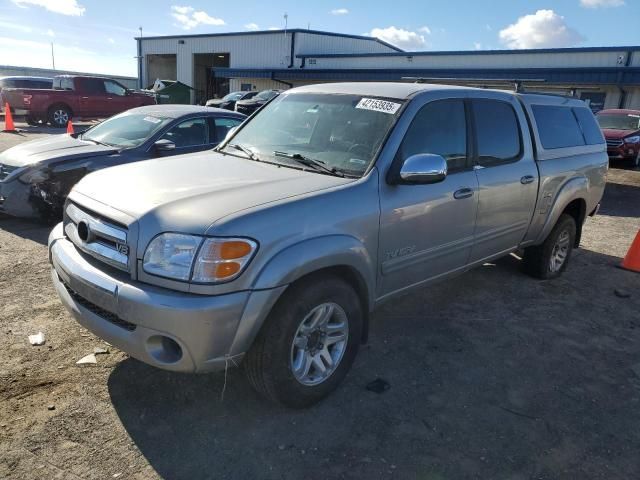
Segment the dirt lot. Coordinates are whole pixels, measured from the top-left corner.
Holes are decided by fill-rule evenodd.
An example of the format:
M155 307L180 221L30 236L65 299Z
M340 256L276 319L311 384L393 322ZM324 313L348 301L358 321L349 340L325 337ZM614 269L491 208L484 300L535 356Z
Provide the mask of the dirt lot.
M295 412L275 407L257 398L239 371L229 371L223 396L224 375L194 376L167 373L141 364L113 348L108 355L99 355L97 365L77 366L75 361L105 344L75 323L58 302L50 282L45 243L48 229L33 223L4 218L0 222L0 478L25 479L178 479L213 478L320 479L328 478L489 479L638 479L640 462L640 275L616 268L640 226L640 173L612 168L601 214L586 223L582 246L563 278L540 282L521 274L517 258L509 257L442 284L393 301L377 312L372 320L370 344L363 348L345 384L325 402L307 411ZM391 389L381 395L367 391L364 385L379 376L389 381ZM26 337L41 330L47 335L45 346L31 347ZM26 138L0 133L0 150ZM631 295L619 298L614 290Z

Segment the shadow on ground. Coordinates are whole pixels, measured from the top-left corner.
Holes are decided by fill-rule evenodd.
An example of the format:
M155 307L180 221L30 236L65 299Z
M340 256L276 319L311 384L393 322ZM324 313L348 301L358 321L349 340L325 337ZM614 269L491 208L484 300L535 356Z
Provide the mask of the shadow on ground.
M36 220L28 220L11 217L0 213L0 229L29 240L39 243L47 246L48 236L54 225L53 223L49 224L44 222L40 222Z
M394 474L399 478L633 478L640 469L640 380L630 367L640 363L640 276L615 268L620 258L579 250L565 276L552 281L536 281L519 272L519 261L511 256L436 286L410 294L379 309L372 320L370 344L363 347L349 376L339 390L321 404L304 411L289 411L262 401L249 387L240 370L201 376L166 373L130 359L118 365L107 382L113 406L133 442L158 473L165 479L214 478L377 478ZM392 389L380 395L367 391L364 385L379 376L389 381ZM615 297L613 288L625 288L634 293L629 299Z

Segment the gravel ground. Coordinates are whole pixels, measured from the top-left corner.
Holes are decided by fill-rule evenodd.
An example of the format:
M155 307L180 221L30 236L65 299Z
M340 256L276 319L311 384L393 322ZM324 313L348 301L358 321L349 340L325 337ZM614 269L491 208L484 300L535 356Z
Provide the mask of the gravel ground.
M307 411L287 411L257 399L239 370L203 376L175 374L153 369L108 346L74 322L59 303L51 285L45 245L48 227L9 218L0 218L0 479L176 479L213 478L320 479L330 478L485 479L637 479L640 462L640 275L616 268L640 227L640 172L612 168L600 216L587 220L582 244L563 278L540 282L521 274L518 258L511 256L441 284L397 299L377 311L372 319L370 343L363 348L343 386L327 400ZM97 365L78 366L74 363L97 347L110 348L110 353L98 356ZM364 385L380 376L390 382L390 389L380 395L366 390ZM38 134L31 130L22 137L0 133L0 150ZM45 346L30 347L27 336L42 331L47 336Z

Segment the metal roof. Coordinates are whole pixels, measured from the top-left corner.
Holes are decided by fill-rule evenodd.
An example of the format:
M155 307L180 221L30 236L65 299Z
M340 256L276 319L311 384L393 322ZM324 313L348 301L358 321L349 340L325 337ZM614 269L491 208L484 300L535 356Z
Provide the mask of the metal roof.
M531 54L568 53L579 53L621 51L640 51L640 46L618 46L596 47L580 47L558 48L530 49L507 49L485 50L462 50L440 51L414 51L392 52L370 53L345 53L323 54L299 54L295 56L298 58L338 58L361 57L398 57L421 56L441 56L478 55L502 55Z
M178 35L135 37L136 41L137 40L176 39L214 37L238 36L274 34L297 33L304 33L336 37L349 38L365 40L376 42L386 46L398 52L403 52L403 50L396 46L375 37L340 33L307 29L293 28L291 29L266 30L235 32L228 32L204 34Z

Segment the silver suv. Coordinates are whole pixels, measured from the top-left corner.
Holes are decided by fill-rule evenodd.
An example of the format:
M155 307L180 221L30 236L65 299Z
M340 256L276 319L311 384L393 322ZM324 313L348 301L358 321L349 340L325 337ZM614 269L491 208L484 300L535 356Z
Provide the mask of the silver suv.
M573 248L578 246L585 217L595 214L603 193L608 165L605 142L590 110L579 99L423 84L346 83L297 87L278 96L231 134L215 151L158 159L103 170L84 177L70 193L63 220L49 236L53 282L63 303L82 325L141 361L172 371L205 372L243 363L250 383L266 397L292 407L305 407L328 395L343 380L367 334L370 312L383 301L523 248L525 270L538 278L553 278L566 268Z

